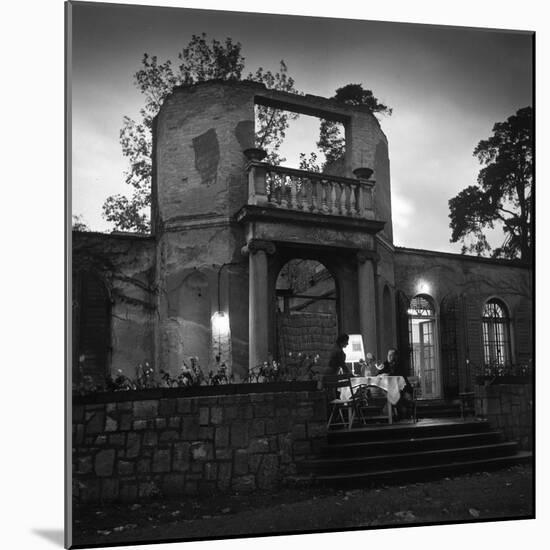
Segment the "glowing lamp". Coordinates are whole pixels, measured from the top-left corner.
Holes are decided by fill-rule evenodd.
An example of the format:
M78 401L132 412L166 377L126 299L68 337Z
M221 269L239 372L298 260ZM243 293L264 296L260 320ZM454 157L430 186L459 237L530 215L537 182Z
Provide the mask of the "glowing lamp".
M222 311L217 311L212 317L212 329L214 334L218 336L223 336L229 334L229 316Z
M430 294L430 290L431 290L430 286L427 282L423 281L419 281L417 285L417 293L420 294Z

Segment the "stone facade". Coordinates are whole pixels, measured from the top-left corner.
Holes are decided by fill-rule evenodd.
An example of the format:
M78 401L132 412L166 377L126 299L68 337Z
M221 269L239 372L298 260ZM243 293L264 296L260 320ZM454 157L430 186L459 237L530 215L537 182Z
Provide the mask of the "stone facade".
M482 312L484 304L491 298L497 298L504 303L509 314L510 343L511 359L513 363L528 363L532 356L532 271L523 263L409 249L397 248L395 252L395 283L398 297L402 304L398 322L401 326L398 336L397 346L403 350L407 349L407 318L406 311L410 299L419 294L431 298L436 309L436 343L442 378L443 396L452 397L459 391L472 390L475 375L482 373L484 364L482 324Z
M171 397L155 397L151 393L132 398L132 392L120 392L104 403L86 403L86 397L73 404L73 493L78 503L121 501L135 502L157 496L183 496L221 492L245 492L274 489L286 483L296 471L296 463L315 454L324 442L326 434L326 405L324 393L319 391L279 391L275 393L248 393L229 395L182 397L186 392L174 390Z

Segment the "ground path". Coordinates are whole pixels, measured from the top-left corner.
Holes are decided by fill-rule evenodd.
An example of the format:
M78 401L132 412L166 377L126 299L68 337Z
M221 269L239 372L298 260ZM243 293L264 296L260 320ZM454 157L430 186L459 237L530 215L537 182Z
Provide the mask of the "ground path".
M286 533L436 522L534 517L532 471L530 466L521 465L491 472L481 472L445 478L434 481L387 486L382 485L346 490L324 488L286 489L275 494L226 496L206 499L188 499L184 501L165 501L139 505L123 505L82 509L76 512L74 544L104 544L152 540L212 538L250 534Z

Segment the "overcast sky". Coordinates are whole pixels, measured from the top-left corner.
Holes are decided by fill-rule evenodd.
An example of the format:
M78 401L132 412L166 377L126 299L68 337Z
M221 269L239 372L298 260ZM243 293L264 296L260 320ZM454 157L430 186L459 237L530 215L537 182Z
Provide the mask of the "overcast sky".
M206 32L210 38L224 39L228 36L242 43L247 73L260 66L277 70L280 59L284 59L299 91L329 97L337 88L348 83L361 83L393 110L393 115L380 120L389 141L395 245L458 252L461 245L449 243L448 200L463 188L475 183L480 166L471 153L480 139L488 138L495 122L502 121L522 107L532 104L532 56L531 35L519 32L491 31L391 23L250 14L136 6L83 4L73 6L72 130L73 142L73 214L81 214L92 230L107 231L111 229L101 216L101 206L108 195L127 192L123 174L127 166L119 145L119 133L124 114L136 118L143 99L132 83L144 52L173 60L194 34ZM286 155L292 165L298 151L310 152L316 137L318 123L309 124L304 116L299 125L291 129Z

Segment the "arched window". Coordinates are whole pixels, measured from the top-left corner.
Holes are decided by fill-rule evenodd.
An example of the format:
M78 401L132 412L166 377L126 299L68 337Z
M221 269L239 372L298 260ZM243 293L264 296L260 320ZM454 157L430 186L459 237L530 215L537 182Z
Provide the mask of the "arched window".
M486 367L503 367L511 362L510 339L510 322L507 310L504 304L499 299L490 299L485 304L483 310L482 318L484 361Z

